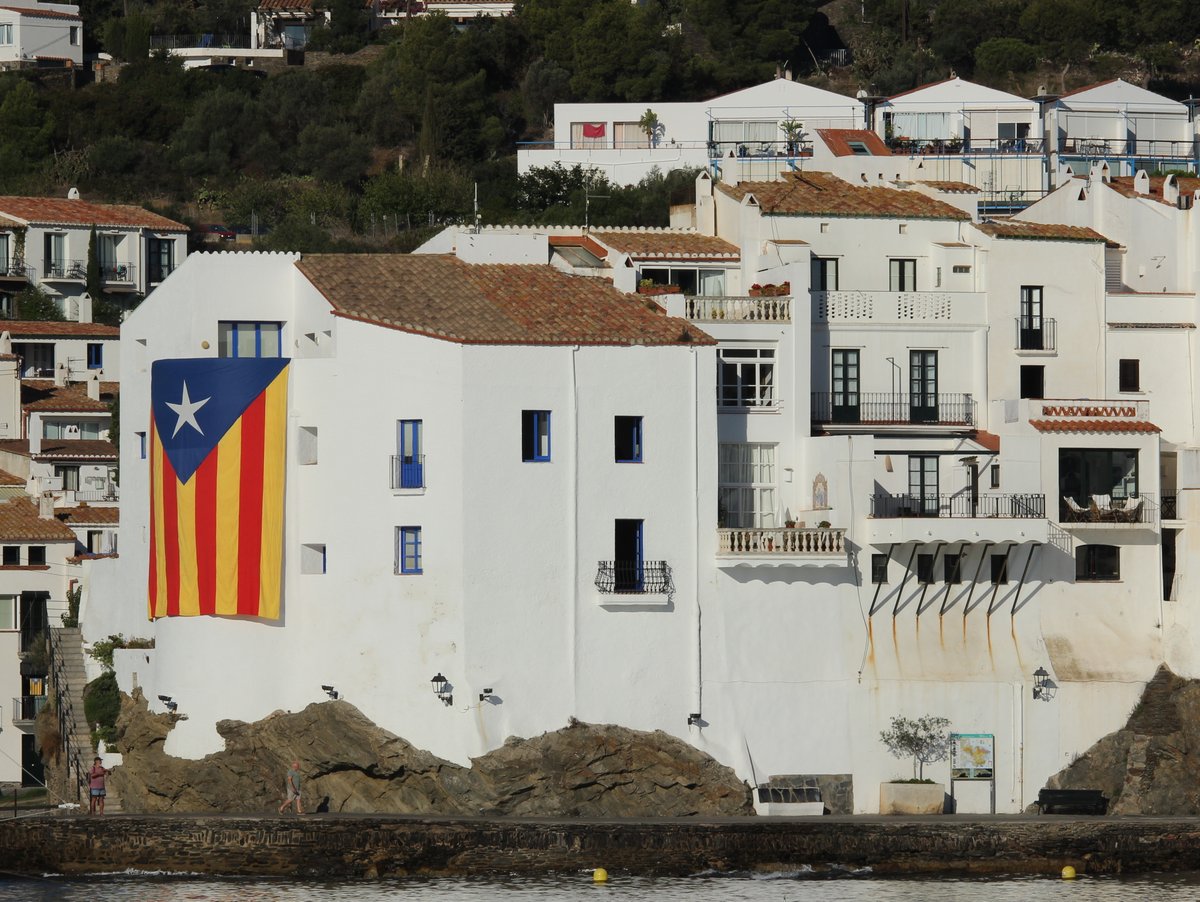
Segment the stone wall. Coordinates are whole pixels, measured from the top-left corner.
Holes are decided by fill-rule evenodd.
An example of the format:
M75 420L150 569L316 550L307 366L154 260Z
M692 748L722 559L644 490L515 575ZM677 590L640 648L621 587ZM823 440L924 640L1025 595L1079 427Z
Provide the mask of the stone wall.
M840 818L684 820L578 820L336 816L324 815L285 818L49 815L0 821L0 859L7 874L120 872L130 868L218 875L271 875L309 877L375 877L423 874L492 875L575 872L603 866L614 874L685 875L707 870L784 870L870 867L877 874L1056 874L1068 863L1084 874L1200 869L1200 826L1193 820L1027 818L1014 820L957 818L891 819Z

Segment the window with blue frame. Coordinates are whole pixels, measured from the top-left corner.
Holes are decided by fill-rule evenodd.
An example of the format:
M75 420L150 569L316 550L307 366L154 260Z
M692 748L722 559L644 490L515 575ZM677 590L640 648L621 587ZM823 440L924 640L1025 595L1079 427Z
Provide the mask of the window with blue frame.
M397 454L394 459L392 478L392 489L417 489L424 488L423 455L422 444L423 420L399 420L397 424Z
M642 442L643 420L642 416L615 416L615 461L621 463L638 463L642 462L643 447Z
M281 342L282 322L222 321L218 323L218 353L219 357L242 358L277 358L281 356Z
M522 415L522 460L526 462L538 462L551 461L550 411L538 410L523 410Z
M103 366L103 345L99 343L87 343L87 368L92 369L101 369Z
M419 574L423 572L422 565L422 552L421 527L413 526L396 527L396 574Z

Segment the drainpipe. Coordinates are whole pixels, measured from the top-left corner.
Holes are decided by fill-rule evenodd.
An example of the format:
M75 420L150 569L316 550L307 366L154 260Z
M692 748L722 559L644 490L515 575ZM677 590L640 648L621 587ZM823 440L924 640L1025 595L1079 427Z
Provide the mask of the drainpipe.
M698 370L699 364L697 350L693 345L690 352L693 362L693 371L691 375L691 414L693 422L693 467L692 480L696 502L694 512L693 538L692 547L694 551L694 571L696 651L695 664L695 694L694 707L690 713L703 713L703 671L701 589L701 549L708 546L701 544L699 533L701 520L699 482L699 428L698 405L702 402L698 392Z
M567 519L568 537L568 546L571 550L570 581L574 603L570 607L570 618L569 628L571 640L569 645L571 658L568 663L571 676L571 697L569 701L571 713L577 712L579 675L578 670L579 655L578 650L578 607L580 603L578 523L579 517L578 455L579 451L577 357L580 346L576 345L571 348L571 411L572 452L569 461L570 470L569 477L571 488L570 497L571 511Z

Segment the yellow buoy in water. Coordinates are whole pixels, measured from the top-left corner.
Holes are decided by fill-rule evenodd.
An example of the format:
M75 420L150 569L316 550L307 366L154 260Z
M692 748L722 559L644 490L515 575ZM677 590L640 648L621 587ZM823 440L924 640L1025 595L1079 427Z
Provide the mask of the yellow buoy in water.
M593 881L596 883L605 883L608 879L607 871L603 868L596 868L593 872Z
M1063 880L1072 880L1076 878L1076 869L1072 866L1068 865L1063 868L1061 875Z

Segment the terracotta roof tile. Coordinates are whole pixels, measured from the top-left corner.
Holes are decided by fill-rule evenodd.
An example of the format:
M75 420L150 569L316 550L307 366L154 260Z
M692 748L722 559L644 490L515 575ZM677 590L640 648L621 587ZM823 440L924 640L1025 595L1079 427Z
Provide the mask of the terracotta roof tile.
M313 0L260 0L258 7L259 10L312 10L314 6Z
M119 508L115 506L96 507L84 503L72 508L59 508L55 510L55 517L66 524L79 526L88 525L115 525L119 523Z
M13 337L30 338L34 337L55 338L65 337L78 338L118 339L120 335L120 328L97 323L13 320L0 320L0 334L7 332Z
M0 10L19 13L22 17L57 19L61 19L75 21L82 21L81 15L45 9L40 9L36 7L22 7L0 6Z
M60 198L17 196L0 196L0 214L30 223L61 225L146 228L161 231L187 231L187 226L137 206L93 203L86 201Z
M40 518L36 505L29 498L15 498L0 503L0 541L76 541L75 532L56 518Z
M587 235L570 235L566 236L549 236L548 243L552 248L563 247L577 247L582 248L601 260L607 257L608 249L604 247Z
M1110 329L1125 330L1139 330L1143 329L1156 330L1185 330L1198 328L1195 323L1187 322L1111 322L1107 324Z
M949 193L979 193L981 189L979 187L960 181L932 180L921 180L919 183L930 187L936 190Z
M718 237L683 231L626 231L592 230L592 236L615 251L626 254L634 258L670 258L721 257L736 260L741 256L738 247Z
M1134 198L1141 197L1174 207L1175 203L1166 201L1163 197L1163 184L1165 180L1165 176L1154 176L1149 178L1149 187L1150 193L1146 195L1138 194L1134 187L1134 176L1117 176L1110 179L1107 183L1108 187L1126 197ZM1176 176L1177 187L1181 195L1189 195L1200 188L1200 177Z
M43 439L40 452L34 454L30 452L28 439L0 439L0 450L36 459L73 460L116 460L118 456L116 447L109 441L89 439L50 440Z
M789 174L779 181L765 182L743 182L737 185L717 184L717 189L739 201L752 194L765 215L794 215L969 220L970 216L965 211L923 193L892 188L856 186L829 173L808 172Z
M15 475L4 470L0 470L0 486L11 487L19 486L23 488L26 484L26 479Z
M839 157L856 155L863 156L863 154L858 154L849 146L850 142L861 142L869 152L869 156L891 156L891 151L876 133L868 130L856 129L816 129L817 133L834 155Z
M1001 442L1000 436L996 434L982 430L977 430L974 436L974 440L980 445L986 449L994 453L999 453Z
M468 264L448 255L346 255L307 255L295 264L299 270L328 300L337 315L458 343L644 345L715 344L714 340L688 321L664 316L636 296L622 293L605 280L568 275L546 265Z
M1049 433L1159 433L1161 429L1148 421L1140 420L1071 419L1069 420L1030 420L1031 425L1040 432Z
M47 412L58 411L107 413L110 407L105 401L93 400L87 396L86 386L82 383L72 383L65 386L56 386L52 380L23 380L21 388L21 401L24 410Z
M1031 222L1020 220L1006 220L985 222L976 224L976 228L993 237L1004 239L1047 240L1097 242L1111 243L1102 235L1087 227Z

